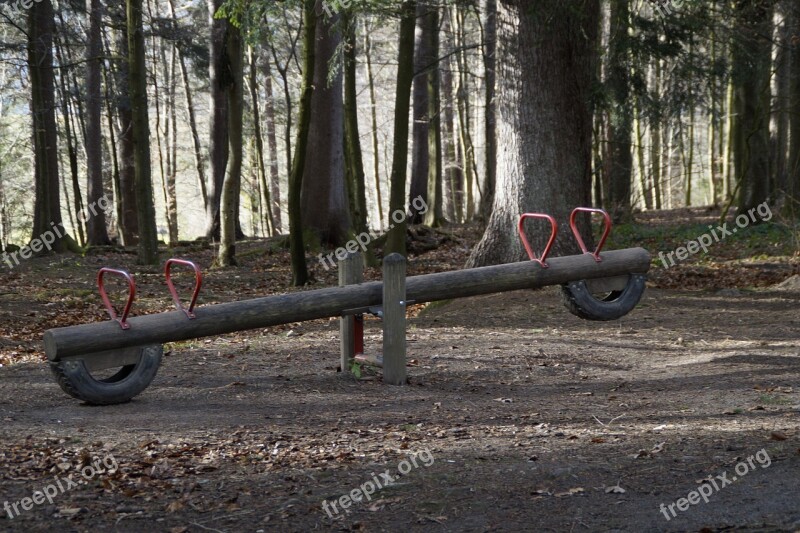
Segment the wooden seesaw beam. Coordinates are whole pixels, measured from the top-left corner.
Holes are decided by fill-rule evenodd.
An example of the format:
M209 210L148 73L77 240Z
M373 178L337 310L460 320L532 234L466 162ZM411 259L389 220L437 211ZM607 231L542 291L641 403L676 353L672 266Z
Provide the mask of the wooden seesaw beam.
M218 335L294 322L339 316L349 310L383 304L383 282L369 282L356 285L321 289L207 306L195 310L196 319L188 320L184 313L175 311L129 318L130 329L122 330L118 323L109 321L46 330L44 337L45 351L50 361L131 347L165 343ZM406 300L418 303L459 298L561 284L580 279L608 278L635 273L646 273L650 266L650 255L642 247L602 252L600 263L590 254L550 258L546 269L534 261L529 261L408 277L406 281Z

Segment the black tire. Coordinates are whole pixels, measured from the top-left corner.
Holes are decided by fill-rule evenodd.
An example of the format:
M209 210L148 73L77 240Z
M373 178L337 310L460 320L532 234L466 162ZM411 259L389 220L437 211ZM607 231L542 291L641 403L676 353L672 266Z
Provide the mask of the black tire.
M134 364L127 365L120 367L118 371L109 377L97 379L91 375L83 360L73 360L48 363L61 389L72 397L94 405L108 405L128 402L147 388L155 377L162 359L163 349L161 345L142 346L138 361Z
M588 288L585 280L570 282L561 286L564 305L573 314L583 319L601 321L614 320L626 315L635 308L644 292L646 284L646 274L631 274L625 288L620 291L612 291L599 296L592 294Z

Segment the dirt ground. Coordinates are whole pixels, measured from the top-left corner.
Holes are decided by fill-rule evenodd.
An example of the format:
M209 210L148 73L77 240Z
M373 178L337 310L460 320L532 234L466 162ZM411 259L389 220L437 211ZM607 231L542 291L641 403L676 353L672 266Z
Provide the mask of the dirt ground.
M143 394L124 406L90 407L68 397L57 387L42 357L41 332L49 327L104 319L92 278L100 264L127 266L136 274L141 294L140 313L170 309L158 269L136 267L130 253L98 256L35 259L15 271L0 270L0 444L0 518L0 531L139 531L204 532L341 530L392 531L800 531L800 287L798 258L724 267L772 273L753 285L732 285L718 274L715 283L702 290L664 289L672 275L658 270L638 309L619 321L599 323L580 320L565 311L557 288L491 295L414 308L408 328L409 386L383 386L379 372L366 369L360 379L338 371L338 320L320 320L170 345L157 378ZM240 269L208 272L201 305L287 290L286 254L255 242L240 246ZM462 267L472 234L455 236L436 252L412 258L409 274ZM380 322L367 321L367 351L380 351ZM55 495L48 501L22 509L23 498L48 489ZM335 274L315 265L316 287L334 284ZM343 510L343 497L360 488L373 493ZM186 249L180 255L210 264L210 250ZM66 489L68 476L83 482Z

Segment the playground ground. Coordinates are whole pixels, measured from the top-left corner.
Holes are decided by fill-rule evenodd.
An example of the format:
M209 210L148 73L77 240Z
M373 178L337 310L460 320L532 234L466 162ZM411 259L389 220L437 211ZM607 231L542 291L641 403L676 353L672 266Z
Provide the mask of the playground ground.
M800 259L787 250L779 229L754 229L755 234L719 246L712 254L666 270L655 264L648 290L635 311L617 322L584 322L565 311L556 288L492 295L412 308L408 332L409 386L382 386L379 373L366 367L359 378L338 372L338 320L321 320L168 345L162 368L151 387L129 404L93 408L67 397L55 384L43 359L40 338L46 328L105 319L93 287L94 273L102 265L123 266L135 272L140 291L139 312L167 310L171 305L158 268L135 267L133 254L122 253L33 259L22 268L0 271L0 529L12 531L304 531L318 529L381 531L800 531ZM254 241L240 244L240 269L208 271L201 306L287 290L288 254ZM475 228L454 228L435 250L411 258L409 274L460 268L477 233ZM640 244L656 253L677 243L660 241L662 234L681 235L664 226L676 216L653 217L634 229L621 228L615 247ZM367 320L366 350L380 351L380 322ZM208 267L212 251L192 246L177 253ZM313 264L318 287L334 284L336 273ZM683 211L688 223L704 228L705 212ZM37 505L38 491L52 495Z

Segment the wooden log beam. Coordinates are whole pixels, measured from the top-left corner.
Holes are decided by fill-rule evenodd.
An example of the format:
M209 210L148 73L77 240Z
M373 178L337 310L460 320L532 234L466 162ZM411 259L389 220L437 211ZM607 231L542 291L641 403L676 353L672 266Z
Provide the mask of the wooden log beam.
M281 324L338 316L351 309L381 305L383 297L383 282L370 282L360 284L314 290L201 307L195 310L196 318L190 321L182 312L175 311L129 318L130 329L122 331L116 322L108 321L47 330L43 337L48 360L57 361L62 358L130 347L179 341L266 327ZM543 268L537 263L530 261L416 276L407 279L406 294L408 300L420 303L562 284L573 280L605 278L632 273L646 273L650 268L650 255L641 247L601 253L602 262L597 262L589 255L557 257L548 259L549 268Z

